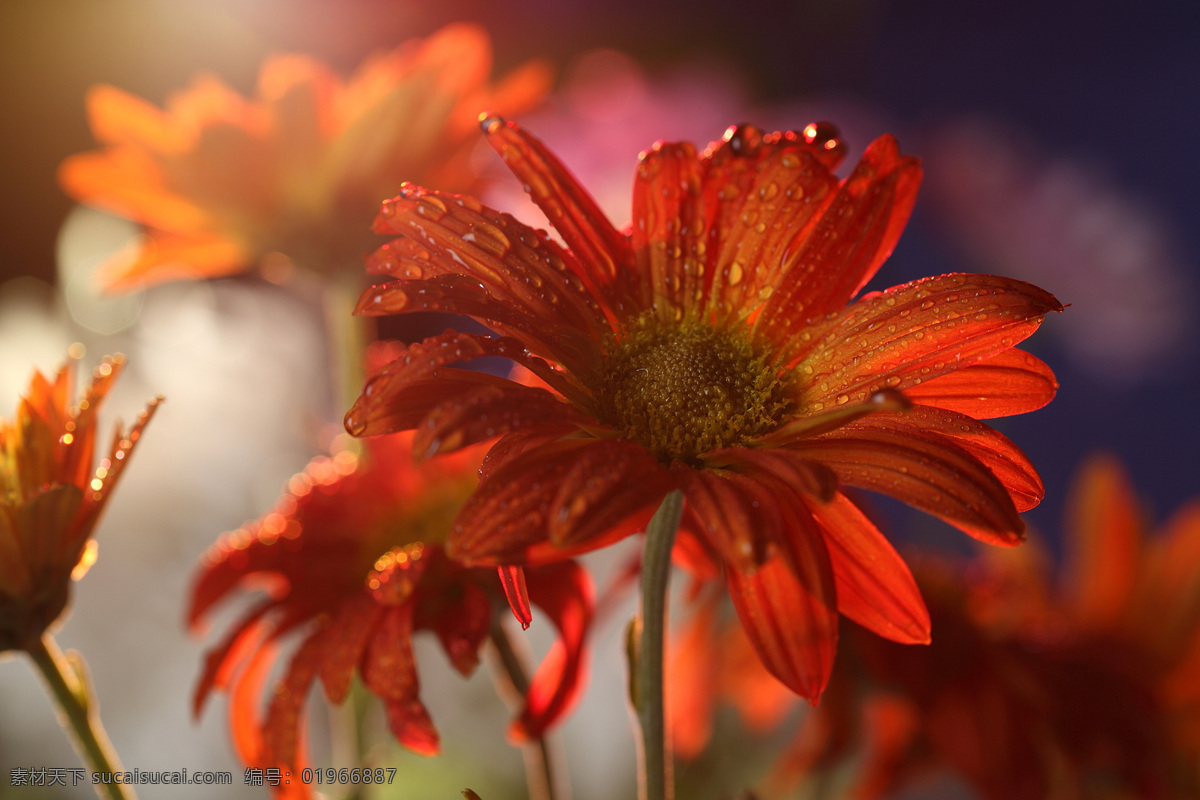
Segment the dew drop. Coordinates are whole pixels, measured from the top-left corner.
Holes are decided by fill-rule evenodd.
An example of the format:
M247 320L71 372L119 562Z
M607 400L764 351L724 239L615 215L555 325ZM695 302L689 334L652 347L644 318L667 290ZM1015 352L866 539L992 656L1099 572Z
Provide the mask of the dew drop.
M740 283L744 275L744 271L740 263L735 261L729 266L727 281L728 285L735 286Z
M479 115L479 121L481 129L485 134L495 134L505 124L505 120L500 116L484 112Z

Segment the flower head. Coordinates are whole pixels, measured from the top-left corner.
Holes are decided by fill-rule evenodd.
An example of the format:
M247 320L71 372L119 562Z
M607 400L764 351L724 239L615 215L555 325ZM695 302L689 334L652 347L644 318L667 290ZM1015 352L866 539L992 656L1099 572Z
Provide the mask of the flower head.
M72 578L81 577L95 560L96 546L91 533L158 401L153 400L128 432L117 425L108 455L93 469L99 409L125 363L118 355L101 361L83 398L74 406L70 366L61 368L52 382L36 371L12 421L0 420L0 653L35 643L66 608Z
M91 127L104 149L71 157L60 168L60 183L70 196L144 224L148 236L134 251L121 254L103 267L99 282L117 291L182 278L225 276L253 269L267 254L280 253L302 267L325 273L352 269L372 246L367 228L380 199L395 194L402 180L415 178L466 189L472 177L466 158L473 144L474 120L479 108L494 103L515 110L529 108L545 88L547 70L537 63L518 70L497 86L489 85L490 47L485 32L460 23L365 62L345 83L323 64L303 55L276 56L262 66L256 98L244 99L211 75L200 76L189 88L171 97L164 111L118 89L100 84L88 96Z
M928 603L937 635L928 648L902 648L851 625L851 659L836 671L829 691L848 702L824 704L804 720L801 732L778 764L774 779L780 788L854 759L856 797L889 797L933 775L951 775L968 782L980 797L1193 797L1200 786L1195 768L1200 749L1200 505L1194 501L1175 513L1158 534L1148 535L1129 479L1116 459L1098 455L1083 465L1071 497L1065 564L1056 574L1038 547L989 552L970 566L926 558L914 571ZM751 701L767 676L729 655L738 651L738 630L719 632L703 607L688 632L704 644L680 670L701 673L677 704L676 721L683 731L704 730L716 696L729 697L752 721ZM777 717L758 729L776 726Z
M194 696L197 714L214 687L230 691L234 742L245 763L266 767L294 767L304 762L301 719L307 694L318 677L331 703L343 701L355 671L385 706L390 729L400 743L417 753L432 754L439 750L439 736L419 696L418 676L410 641L415 631L430 630L437 636L454 667L465 676L471 674L505 597L496 569L467 569L446 557L443 542L454 517L472 488L479 454L466 451L417 470L412 464L410 435L374 438L362 458L347 450L312 461L303 473L294 476L272 513L222 537L206 555L193 588L188 618L197 627L216 605L240 587L265 586L269 596L253 606L210 653ZM565 562L528 573L528 598L545 610L562 635L531 683L523 713L509 731L516 740L536 736L568 710L583 680L584 636L592 614L591 580L574 562ZM279 639L302 628L304 636L272 694L264 719L257 709L267 672L278 656Z
M500 335L450 333L415 345L368 383L345 423L356 436L416 427L416 451L427 456L504 433L490 452L480 486L457 519L447 547L453 556L477 564L540 563L606 544L641 528L667 492L680 487L687 501L680 550L694 567L724 573L742 621L767 668L795 692L816 699L827 679L835 653L838 611L892 639L927 642L929 617L904 561L840 488L848 484L890 494L993 544L1014 545L1024 537L1018 512L1037 504L1044 490L1034 469L1013 443L977 419L1026 412L1049 402L1057 387L1049 368L1015 346L1061 305L1037 286L993 276L957 274L925 279L853 299L891 252L911 211L922 171L887 135L868 147L860 164L842 181L832 173L845 147L828 123L765 136L751 126L737 126L702 153L689 144L656 144L637 165L631 231L618 232L544 144L494 116L482 122L488 138L552 222L567 246L469 198L408 185L383 207L375 229L403 235L373 256L370 267L398 279L374 287L360 298L359 312L375 314L434 309L470 315ZM449 366L484 354L506 357L528 368L548 389L519 384Z

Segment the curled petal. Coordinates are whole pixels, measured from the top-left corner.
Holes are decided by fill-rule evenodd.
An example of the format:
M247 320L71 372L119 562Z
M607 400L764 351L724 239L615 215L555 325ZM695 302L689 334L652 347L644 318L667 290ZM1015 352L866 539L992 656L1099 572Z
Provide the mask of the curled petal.
M806 377L805 405L817 408L864 400L870 394L884 388L903 390L1006 351L1033 333L1046 313L1063 310L1061 304L1049 293L1025 282L985 275L953 274L919 280L861 298L843 311L833 313L806 331L811 337L796 337L799 346L790 354Z
M928 644L930 640L930 617L917 585L908 567L871 521L845 496L839 493L828 503L804 501L824 534L834 575L838 608L840 612L864 627L888 639L907 644Z
M1058 388L1058 382L1049 367L1033 355L1016 347L981 361L907 388L904 393L917 403L953 411L978 419L987 419L1025 413L1039 409L1052 400Z
M497 568L506 599L514 616L524 629L528 629L532 621L532 613L524 569L519 566L502 566Z
M843 483L880 492L938 516L975 537L992 544L1013 546L1024 540L1024 526L1009 494L996 476L977 459L949 438L936 433L895 424L883 414L853 422L835 431L798 442L793 447L799 452L830 467Z
M587 659L586 636L592 621L595 603L594 590L588 573L575 562L561 562L531 569L529 580L530 599L547 614L559 632L559 639L554 643L532 678L522 713L509 727L509 738L519 742L536 738L571 710L587 680Z
M790 689L813 703L817 701L830 676L837 643L837 616L834 578L828 554L805 508L792 508L786 519L789 526L785 547L753 572L744 572L731 568L726 569L727 584L741 623L765 667Z

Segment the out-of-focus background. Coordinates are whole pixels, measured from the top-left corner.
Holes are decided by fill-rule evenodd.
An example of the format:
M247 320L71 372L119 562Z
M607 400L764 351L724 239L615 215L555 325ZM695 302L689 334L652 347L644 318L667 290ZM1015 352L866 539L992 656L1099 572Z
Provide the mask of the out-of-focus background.
M245 786L227 736L222 697L193 722L189 701L205 642L188 635L182 623L186 585L199 556L218 534L268 510L286 479L316 453L314 431L340 417L328 390L321 318L313 301L249 279L168 285L140 295L102 299L88 281L94 266L137 233L127 222L76 206L58 188L54 174L63 157L95 147L85 119L84 94L93 83L110 83L157 104L205 70L249 95L264 56L279 52L309 52L347 74L367 55L459 19L480 22L492 35L498 74L537 56L556 67L556 92L522 122L549 143L623 225L637 152L658 138L710 141L735 121L775 130L827 118L843 127L854 159L872 138L889 131L926 164L926 179L912 223L874 288L950 271L994 272L1038 283L1071 305L1027 344L1057 372L1063 389L1048 408L998 425L1026 451L1044 475L1048 497L1027 519L1053 541L1070 473L1083 455L1101 447L1122 456L1156 520L1200 491L1198 303L1200 296L1200 105L1200 5L1162 1L1102 11L1086 2L978 4L870 0L721 3L704 0L658 2L317 0L5 0L0 6L0 414L9 417L33 367L54 370L73 341L85 344L84 369L111 351L129 354L129 369L107 404L107 418L131 419L151 394L167 395L99 529L100 560L80 584L59 642L86 653L110 733L128 768L233 771L232 797L261 796ZM448 797L467 784L482 792L520 780L519 757L501 741L505 718L482 671L466 688L433 647L420 653L425 696L447 744L442 761L396 756L412 786L396 797ZM631 795L633 747L624 710L619 637L629 611L620 609L599 631L592 691L563 734L580 800ZM0 797L89 797L92 787L42 791L7 787L10 767L79 765L25 661L0 661ZM926 518L881 503L899 539L962 549L965 537L945 533ZM518 190L496 170L490 203L524 210ZM204 787L184 787L143 796L209 797ZM491 151L480 151L480 168L496 168ZM549 641L534 625L534 650Z

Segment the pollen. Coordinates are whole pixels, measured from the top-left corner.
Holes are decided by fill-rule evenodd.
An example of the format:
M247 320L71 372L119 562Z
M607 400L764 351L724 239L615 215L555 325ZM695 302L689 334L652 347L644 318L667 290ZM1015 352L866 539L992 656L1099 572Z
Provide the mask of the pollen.
M744 332L688 321L665 327L657 318L645 318L630 326L625 337L611 346L605 360L599 400L601 418L627 436L649 448L664 464L677 460L692 464L704 452L737 444L776 427L791 405L787 384L781 380L769 354L756 349Z

